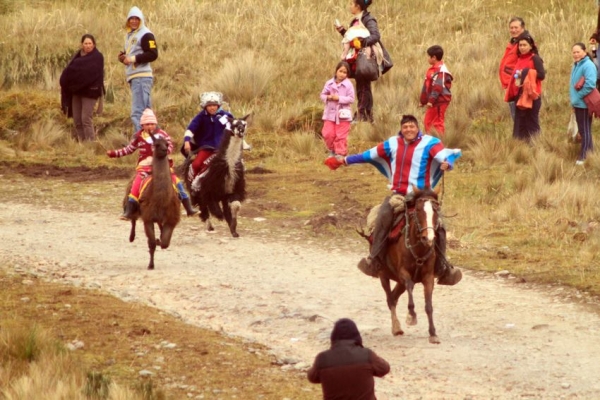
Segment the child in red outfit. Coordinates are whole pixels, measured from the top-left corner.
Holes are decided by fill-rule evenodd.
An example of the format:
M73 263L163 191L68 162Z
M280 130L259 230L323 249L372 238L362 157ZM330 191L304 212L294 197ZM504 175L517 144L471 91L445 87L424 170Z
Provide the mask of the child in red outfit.
M424 122L425 133L431 133L433 127L440 135L444 135L445 131L444 119L446 110L451 100L451 87L453 78L443 61L444 52L441 46L435 45L427 48L428 60L430 67L427 71L420 98L420 106L427 106Z
M131 220L133 215L139 206L139 199L142 181L146 175L151 174L152 170L153 142L151 136L164 138L168 142L169 154L172 152L173 146L170 136L164 131L157 128L157 119L154 113L151 109L145 109L140 120L142 129L134 134L130 143L125 147L120 149L107 151L107 156L114 158L121 157L132 154L137 150L139 150L138 160L136 168L136 175L133 182L124 214L120 218L124 220ZM192 209L190 200L181 182L171 167L171 176L173 183L176 187L181 201L185 208L188 216L198 215L198 211ZM172 160L169 159L170 166L172 167Z
M344 156L348 154L347 145L347 140L350 129L352 117L351 106L355 99L354 87L348 77L350 71L350 67L348 63L344 61L340 61L336 67L334 77L326 82L320 96L321 99L325 104L323 115L324 124L322 130L322 136L331 156L339 155Z

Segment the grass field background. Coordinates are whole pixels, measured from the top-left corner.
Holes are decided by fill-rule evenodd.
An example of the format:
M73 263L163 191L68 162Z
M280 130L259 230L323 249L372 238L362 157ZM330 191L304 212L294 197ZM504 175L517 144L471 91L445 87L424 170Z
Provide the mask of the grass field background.
M383 41L396 66L374 85L375 125L359 124L352 127L349 144L351 153L361 151L398 132L400 115L411 112L422 119L423 111L418 106L418 97L427 65L425 49L435 43L444 47L446 63L454 76L453 97L447 116L446 146L463 149L463 156L444 182L444 205L447 227L456 245L448 252L454 261L468 268L490 271L505 269L527 281L568 285L593 294L600 295L600 236L596 227L600 218L600 201L597 185L600 174L600 156L592 154L584 167L575 167L579 146L569 142L565 131L571 111L568 96L572 43L588 40L596 25L597 7L593 0L506 1L492 0L438 1L375 0L370 12L377 18ZM385 179L369 166L356 166L331 173L322 163L326 150L318 137L321 106L318 95L325 81L331 76L341 50L340 37L333 28L334 19L349 23L348 1L286 0L262 2L251 0L193 1L137 1L158 41L159 59L153 63L155 80L152 96L160 124L180 145L185 127L199 110L198 94L208 90L222 90L234 115L255 114L248 138L254 149L245 155L248 168L261 167L275 172L267 177L248 177L255 199L286 205L264 211L269 218L302 220L344 211L331 204L349 204L361 213L387 195ZM105 158L105 149L123 146L131 134L129 94L122 65L115 59L123 46L125 16L132 4L115 0L97 3L74 0L48 1L34 0L16 1L0 0L0 158L8 163L45 164L60 167L89 167L134 168L135 156L116 160ZM547 70L541 115L542 134L532 147L512 140L512 123L497 76L498 64L509 38L508 21L512 15L522 16L536 41ZM83 146L72 139L72 123L60 113L58 78L84 33L93 33L105 58L107 96L104 115L95 118L100 140ZM343 222L325 232L342 240L352 234L350 222ZM15 193L14 200L29 201L26 196ZM115 211L121 198L114 198Z

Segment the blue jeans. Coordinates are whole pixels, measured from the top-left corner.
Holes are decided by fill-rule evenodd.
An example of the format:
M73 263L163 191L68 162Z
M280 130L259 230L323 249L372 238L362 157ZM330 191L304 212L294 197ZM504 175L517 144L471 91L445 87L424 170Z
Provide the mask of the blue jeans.
M132 99L131 114L131 118L136 132L141 129L140 121L143 111L147 108L151 108L151 102L150 95L153 82L153 77L140 77L138 78L134 78L129 81Z

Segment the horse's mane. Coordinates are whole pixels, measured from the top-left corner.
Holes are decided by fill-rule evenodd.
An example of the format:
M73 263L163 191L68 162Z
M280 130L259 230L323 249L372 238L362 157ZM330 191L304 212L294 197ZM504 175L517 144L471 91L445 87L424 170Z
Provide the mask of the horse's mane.
M414 186L412 194L406 197L407 206L412 207L416 202L418 200L422 198L432 198L438 201L438 192L434 190L430 187L426 187L423 189L419 189Z

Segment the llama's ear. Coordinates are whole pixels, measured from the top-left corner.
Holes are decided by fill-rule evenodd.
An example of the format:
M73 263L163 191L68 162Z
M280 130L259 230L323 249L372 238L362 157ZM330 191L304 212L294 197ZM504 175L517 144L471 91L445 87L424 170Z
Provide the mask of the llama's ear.
M412 188L412 190L415 194L419 194L421 191L413 184L411 184Z
M241 118L241 119L245 121L248 125L251 124L251 123L253 119L253 115L254 114L250 113Z
M433 190L436 195L440 195L439 194L441 190L441 185L440 187L439 185L435 187L434 190Z

